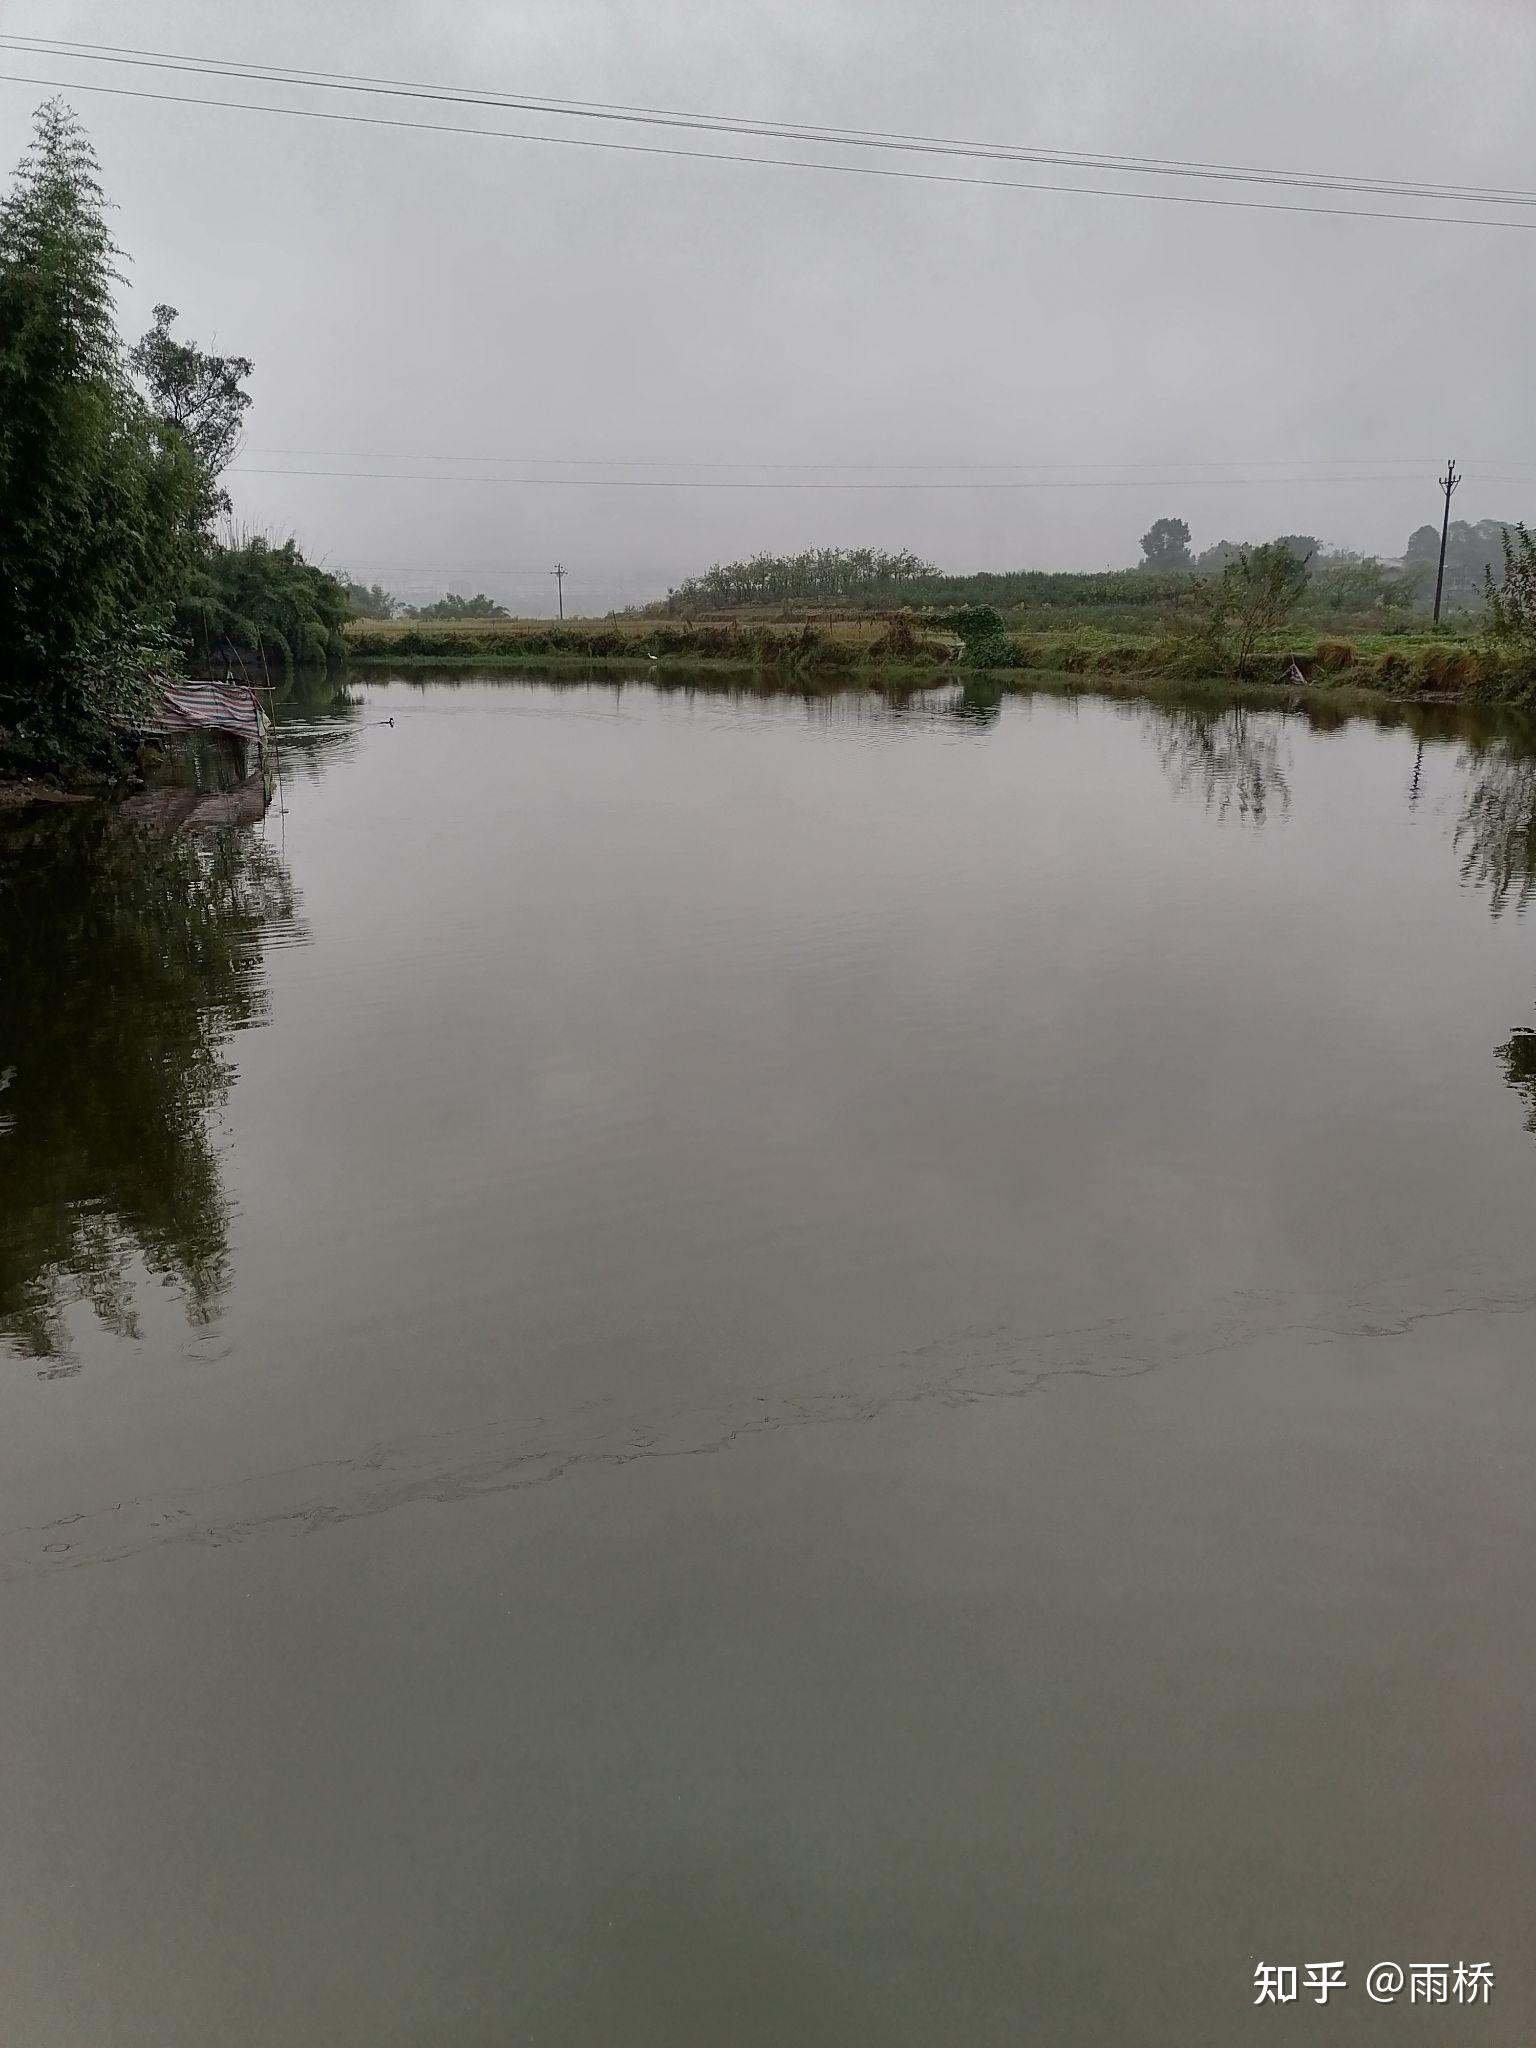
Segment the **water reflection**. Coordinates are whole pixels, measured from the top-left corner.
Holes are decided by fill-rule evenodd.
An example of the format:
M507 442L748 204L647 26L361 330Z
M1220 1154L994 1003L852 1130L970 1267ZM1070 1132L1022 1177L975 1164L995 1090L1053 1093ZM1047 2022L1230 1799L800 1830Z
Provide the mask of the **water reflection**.
M115 1333L138 1334L138 1311L129 1272L136 1261L177 1289L194 1326L212 1319L228 1279L228 1211L211 1130L233 1075L226 1048L233 1032L264 1021L267 1003L262 943L275 929L297 938L294 890L275 848L258 833L236 830L205 836L164 832L94 808L12 822L0 839L0 1243L0 1333L24 1354L69 1371L66 1312L82 1300Z
M1496 1055L1503 1065L1507 1085L1521 1096L1526 1107L1525 1128L1536 1136L1536 1028L1517 1027L1506 1042L1498 1048Z
M1291 796L1286 770L1283 723L1275 714L1255 714L1239 703L1218 708L1200 705L1151 706L1144 722L1176 794L1197 793L1208 811L1225 820L1234 811L1240 819L1261 825L1274 805L1283 815L1289 811Z
M949 704L950 715L966 723L985 728L995 725L1000 718L1003 693L1002 684L989 676L974 676L968 678Z
M1518 730L1464 750L1461 765L1466 781L1455 838L1463 880L1487 893L1489 909L1496 918L1511 906L1522 915L1536 895L1536 752L1528 732Z
M294 890L279 851L258 829L188 835L183 791L118 810L42 814L0 830L0 1340L68 1371L67 1313L84 1301L108 1329L133 1336L140 1326L131 1274L145 1269L172 1284L194 1326L214 1317L229 1279L228 1209L214 1137L215 1117L230 1085L229 1038L266 1017L265 946L274 935L297 936ZM1463 878L1496 917L1536 900L1536 725L1469 710L1384 707L1372 719L1418 741L1404 801L1416 805L1435 755L1459 777L1445 827ZM1177 797L1194 796L1214 818L1259 824L1291 810L1291 718L1268 704L1215 699L1178 702L1123 696L1114 709L1146 738ZM782 711L819 726L994 730L1009 692L985 677L923 690L776 689L755 678L670 675L665 678L560 678L559 687L619 711L626 695L681 694L705 707L778 697ZM279 696L281 772L290 782L319 777L340 755L354 752L378 716L365 697L302 678ZM1518 1028L1496 1053L1536 1135L1536 1029ZM1333 731L1349 714L1310 700L1296 707L1310 728ZM441 709L446 678L415 685ZM1051 695L1104 703L1094 692L1054 688Z

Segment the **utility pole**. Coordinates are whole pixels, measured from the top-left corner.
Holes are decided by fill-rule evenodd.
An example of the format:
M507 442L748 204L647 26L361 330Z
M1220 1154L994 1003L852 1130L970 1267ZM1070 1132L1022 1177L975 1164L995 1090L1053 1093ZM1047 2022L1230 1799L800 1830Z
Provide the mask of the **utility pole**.
M557 563L552 572L557 582L557 603L559 620L563 621L563 579L567 571L562 563Z
M1454 459L1449 459L1446 475L1438 480L1445 499L1433 615L1435 625L1440 623L1443 586L1448 537L1451 497L1462 479L1456 472Z

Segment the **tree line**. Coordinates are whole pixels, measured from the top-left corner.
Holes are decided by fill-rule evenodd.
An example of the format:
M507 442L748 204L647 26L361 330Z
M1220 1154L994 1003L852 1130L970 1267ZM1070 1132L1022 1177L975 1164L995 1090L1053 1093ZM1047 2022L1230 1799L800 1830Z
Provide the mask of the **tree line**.
M216 538L216 527L231 509L220 478L240 443L253 365L244 357L211 355L176 335L176 309L157 305L149 331L130 348L118 332L112 292L122 276L94 151L68 104L53 98L37 111L32 140L0 205L0 745L13 759L43 767L106 765L119 759L119 736L148 711L154 686L191 661L249 652L282 666L339 655L347 602L341 582L305 560L296 543L253 534Z
M1374 611L1405 611L1429 601L1438 568L1441 534L1438 526L1426 523L1409 535L1400 567L1389 565L1368 554L1324 547L1314 534L1283 534L1275 542L1309 564L1306 598L1308 610L1322 616ZM1515 545L1522 528L1519 521L1486 520L1474 523L1457 520L1448 525L1443 599L1454 609L1470 609L1486 601L1488 591L1504 583L1507 542ZM1182 518L1164 517L1154 521L1141 539L1143 574L1218 577L1253 541L1220 540L1196 553L1191 546L1191 528Z
M1133 572L1072 573L1023 570L952 575L909 551L829 548L808 550L792 555L761 554L742 561L718 563L700 575L685 579L649 610L670 616L691 616L716 611L761 607L822 606L855 609L992 605L1000 608L1058 605L1075 609L1120 604L1140 607L1165 601L1185 579L1160 580Z
M412 606L401 601L380 584L365 585L344 575L343 579L349 618L378 622L400 619L446 622L474 622L504 620L511 616L508 608L481 591L470 597L451 591L441 598L421 606Z
M1301 566L1296 600L1310 617L1335 620L1375 613L1406 613L1416 604L1423 586L1413 539L1406 568L1395 569L1366 554L1324 548L1313 534L1283 534L1268 542L1221 540L1195 554L1187 523L1178 518L1157 519L1142 538L1142 562L1134 569L1071 573L1029 569L948 574L914 554L866 549L815 549L789 555L760 554L740 561L717 563L702 574L684 579L647 611L666 616L694 617L722 611L823 606L842 609L940 609L988 606L1001 613L1057 611L1153 617L1201 598L1202 590L1259 547L1278 549ZM1480 561L1475 586L1481 592L1483 571Z

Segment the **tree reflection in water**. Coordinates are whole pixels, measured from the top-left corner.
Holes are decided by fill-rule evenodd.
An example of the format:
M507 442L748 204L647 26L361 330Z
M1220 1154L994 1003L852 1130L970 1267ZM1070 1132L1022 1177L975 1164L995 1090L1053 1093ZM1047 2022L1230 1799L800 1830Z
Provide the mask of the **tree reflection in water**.
M1469 747L1461 757L1467 783L1455 835L1463 880L1487 892L1490 911L1496 918L1511 906L1522 915L1536 895L1536 750L1528 733L1508 733L1484 744Z
M135 1260L179 1290L193 1325L211 1321L229 1278L228 1210L212 1136L213 1118L234 1076L226 1051L232 1033L265 1020L264 940L277 927L295 937L293 888L275 849L256 833L235 830L204 837L153 833L94 807L86 812L33 814L0 832L0 1285L0 1340L69 1371L65 1311L84 1300L112 1331L133 1336L139 1327L130 1271Z
M0 826L0 1343L68 1371L67 1311L86 1301L109 1329L132 1336L139 1326L131 1276L137 1266L177 1289L194 1326L212 1320L229 1283L229 1215L214 1138L215 1118L232 1080L230 1037L266 1018L265 943L275 934L298 938L292 884L275 849L258 833L236 829L201 837L143 830L122 814L95 809L29 816ZM1423 745L1459 741L1462 784L1453 836L1462 876L1498 916L1536 900L1536 729L1450 707L1397 711L1382 722L1406 724ZM1176 794L1195 793L1212 814L1258 823L1291 807L1284 719L1234 702L1125 706L1153 744ZM285 705L284 773L320 774L322 760L355 745L360 711L329 687L314 703ZM1518 1027L1496 1053L1536 1135L1536 1029ZM966 682L941 714L985 729L998 719L1003 694L989 678ZM900 716L906 703L858 699L818 705L818 716Z
M1003 691L1002 683L994 677L983 674L969 676L947 706L948 714L959 721L983 728L995 726L1000 719Z
M1497 1049L1497 1056L1503 1065L1507 1084L1523 1098L1527 1111L1524 1127L1536 1136L1536 1029L1517 1026L1506 1043Z
M1466 783L1454 836L1464 882L1486 893L1490 913L1497 919L1510 907L1520 918L1536 897L1536 730L1524 724L1469 741L1460 760ZM1526 1107L1525 1128L1536 1136L1536 1029L1521 1026L1496 1051L1508 1086L1521 1097Z
M1290 807L1281 722L1274 713L1252 714L1245 705L1231 704L1220 706L1149 706L1144 719L1176 794L1199 793L1207 810L1224 819L1234 812L1242 820L1262 825L1273 805L1284 815Z

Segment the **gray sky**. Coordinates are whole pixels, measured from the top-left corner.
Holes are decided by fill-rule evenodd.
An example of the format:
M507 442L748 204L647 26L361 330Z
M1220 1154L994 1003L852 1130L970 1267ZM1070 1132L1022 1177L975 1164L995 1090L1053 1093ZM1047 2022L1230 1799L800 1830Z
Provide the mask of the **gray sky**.
M1439 508L1434 474L1453 450L1468 472L1454 509L1468 519L1536 513L1528 338L1536 324L1536 232L1309 217L1029 191L986 190L341 124L109 97L70 92L97 145L131 267L124 326L136 334L159 299L179 306L187 333L256 360L248 443L232 486L239 517L394 586L483 585L535 610L552 608L551 563L569 563L568 606L639 599L717 558L804 545L907 545L951 567L1127 565L1153 516L1181 513L1197 542L1293 529L1392 555ZM918 0L456 0L451 7L414 0L3 0L0 30L413 81L1073 149L1467 184L1536 188L1529 113L1536 81L1536 6L1513 0ZM955 489L670 489L255 474L284 467L548 477L690 475L630 466L653 462L740 464L735 482L839 481L838 464L946 465ZM0 52L0 72L234 99L380 112L382 103ZM402 117L751 152L751 142L385 102ZM43 87L0 83L0 163L14 165ZM1005 464L1056 464L1041 489L980 489ZM978 165L981 174L1092 184L1090 174ZM1144 180L1147 189L1224 194L1234 188ZM936 477L916 466L884 472L886 483Z

